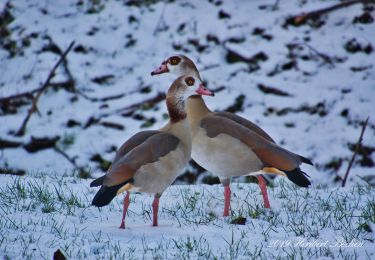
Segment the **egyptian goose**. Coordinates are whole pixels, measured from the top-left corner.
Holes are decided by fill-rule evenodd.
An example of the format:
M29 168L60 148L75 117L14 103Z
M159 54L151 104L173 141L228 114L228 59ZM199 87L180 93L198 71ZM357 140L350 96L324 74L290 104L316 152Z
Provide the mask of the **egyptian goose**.
M265 179L259 174L279 174L287 177L298 186L307 187L311 184L306 173L303 172L298 166L302 163L313 164L310 160L304 157L291 152L277 145L271 137L263 130L255 124L241 117L231 113L225 112L219 112L215 113L209 110L201 96L191 96L187 102L187 115L189 120L192 133L192 157L199 165L218 176L224 187L224 195L225 199L224 210L224 216L228 216L230 207L230 178L236 176L256 175L263 197L265 207L270 208ZM175 55L162 62L161 66L153 71L150 75L155 75L165 73L170 73L178 75L191 75L201 79L200 75L194 63L187 57L183 55Z
M153 210L153 226L157 226L158 222L157 218L158 212L159 199L163 192L177 177L182 171L190 159L191 151L191 135L185 109L185 102L188 97L192 95L208 95L213 96L213 93L205 88L199 79L193 76L181 76L173 82L167 93L166 103L170 119L168 123L159 130L143 131L136 134L124 143L117 152L114 161L106 174L90 183L90 187L102 186L99 190L92 201L92 205L102 207L109 204L116 195L126 191L126 195L123 202L123 214L120 228L125 228L125 217L130 201L130 191L144 192L150 194L154 194L154 200L152 204Z

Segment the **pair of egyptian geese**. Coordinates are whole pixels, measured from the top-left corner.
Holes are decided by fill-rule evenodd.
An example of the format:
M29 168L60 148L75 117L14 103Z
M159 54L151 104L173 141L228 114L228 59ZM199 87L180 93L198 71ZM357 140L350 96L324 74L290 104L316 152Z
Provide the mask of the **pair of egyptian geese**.
M300 163L313 164L309 159L289 151L277 145L273 139L263 130L253 123L241 117L231 113L210 111L203 100L202 95L214 96L213 92L204 87L199 73L194 63L187 57L183 55L173 56L162 62L161 66L153 71L151 75L166 73L171 73L179 76L170 87L167 93L166 102L169 115L169 122L159 130L143 131L136 134L124 143L117 152L114 161L106 174L90 183L90 187L101 186L91 203L98 207L108 205L116 195L126 192L123 204L123 214L120 228L125 228L125 217L130 201L130 191L143 192L154 195L153 207L153 226L158 226L158 215L159 199L165 189L169 187L182 172L191 157L204 168L218 176L224 187L224 216L228 216L230 212L230 177L256 175L263 197L265 207L270 209L265 180L261 174L273 174L285 176L300 187L307 187L311 184L306 173L299 168Z

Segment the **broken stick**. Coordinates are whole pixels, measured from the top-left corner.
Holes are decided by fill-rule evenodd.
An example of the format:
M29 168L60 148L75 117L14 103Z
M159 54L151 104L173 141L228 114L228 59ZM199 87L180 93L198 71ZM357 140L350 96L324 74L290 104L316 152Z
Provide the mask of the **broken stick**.
M347 1L344 1L326 8L324 8L313 11L307 13L303 13L299 15L294 16L292 19L294 21L295 25L300 25L311 19L316 19L323 15L336 10L343 8L348 7L355 4L360 3L364 4L369 3L375 3L375 1L373 0L351 0Z
M368 116L363 126L362 127L361 133L358 141L356 145L356 147L352 157L350 161L344 177L342 183L342 187L345 187L346 182L349 175L350 170L357 154L360 148L361 148L361 144L366 127L369 119L369 117Z
M28 112L28 113L19 129L16 134L18 136L23 136L25 132L26 126L31 117L32 114L37 111L37 103L39 99L43 92L47 89L50 84L51 79L55 76L55 72L56 70L65 59L65 58L74 45L74 41L72 41L67 49L62 54L60 58L56 64L54 66L50 72L46 80L42 86L39 91L33 99L32 104Z

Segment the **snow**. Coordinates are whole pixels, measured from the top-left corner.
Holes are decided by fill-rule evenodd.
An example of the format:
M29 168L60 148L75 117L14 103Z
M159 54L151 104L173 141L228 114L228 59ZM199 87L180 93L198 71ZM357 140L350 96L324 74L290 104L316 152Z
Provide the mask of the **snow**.
M0 255L14 259L51 257L58 247L71 258L214 258L288 258L374 258L374 211L374 190L362 179L374 177L374 165L361 163L365 152L358 154L351 170L347 189L338 188L341 183L334 181L336 175L343 176L353 152L349 147L357 142L363 121L371 116L362 143L370 150L366 156L373 163L375 159L375 124L373 116L375 97L374 51L349 53L344 47L351 38L362 46L375 45L375 23L353 23L353 19L365 12L360 4L334 11L322 18L325 24L316 28L310 25L284 26L286 17L330 6L341 1L278 1L278 8L273 8L274 1L152 1L140 1L140 6L128 6L126 1L43 1L18 0L11 3L10 13L16 18L7 26L11 33L9 37L0 40L0 98L33 90L41 86L59 57L55 52L41 50L53 41L63 52L74 39L76 47L67 55L68 67L75 81L76 93L50 87L41 97L37 105L41 115L34 114L27 125L26 134L20 138L15 136L31 105L16 105L17 113L5 113L0 107L0 140L28 142L34 137L60 137L57 145L80 166L90 170L93 177L103 174L98 164L89 159L99 153L105 160L112 161L115 152L111 147L118 147L131 136L140 130L157 128L166 123L164 102L160 102L150 107L140 107L131 115L122 116L118 110L154 97L160 92L164 92L174 79L172 75L150 76L150 72L168 57L176 53L185 54L194 60L209 88L226 87L213 98L205 98L207 104L213 111L222 111L233 105L238 95L246 95L242 109L236 113L258 124L285 148L312 159L315 166L302 165L302 169L311 176L313 187L307 190L296 188L279 180L270 192L272 210L263 210L258 187L252 184L233 184L233 218L221 218L223 202L221 185L171 186L161 198L160 227L150 228L151 197L140 194L133 195L126 230L118 230L122 210L120 196L109 206L99 210L89 206L95 190L89 188L89 180L82 180L72 173L72 164L52 148L30 153L22 147L0 149L0 169L26 169L26 177L0 176ZM229 49L248 59L259 53L265 53L267 60L257 61L258 69L244 62L228 63L226 57ZM125 126L123 131L98 124L84 127L90 118L104 116L100 122L111 122ZM259 84L285 91L291 96L278 96L264 93L258 88ZM51 82L58 83L70 79L61 66ZM311 243L329 241L330 247L303 247L302 238ZM10 40L16 41L16 48L13 57L1 44ZM55 187L69 197L79 198L80 203L59 198ZM342 240L364 243L358 247L333 244ZM246 225L228 224L237 216L246 217ZM124 94L121 98L104 101L93 101L88 99L101 98ZM108 82L97 84L92 79L112 75ZM48 194L31 195L40 186ZM77 120L78 126L66 127L69 119ZM26 194L15 186L18 182L25 185ZM205 173L197 177L199 183L211 173ZM218 19L221 10L231 18ZM148 119L155 119L155 123L144 127ZM0 10L4 10L7 3L0 1ZM281 69L292 62L296 64L289 69ZM338 169L330 167L332 163L339 163ZM140 91L145 87L150 87L150 91ZM31 45L22 46L26 39ZM365 231L366 224L371 231Z
M337 259L346 257L364 259L372 259L375 255L374 244L374 191L370 186L354 186L350 188L297 189L283 180L277 182L277 187L269 189L270 200L272 209L264 209L261 195L256 184L232 183L232 217L222 217L223 203L223 189L221 185L173 185L160 198L159 227L151 227L151 211L152 196L141 194L132 194L125 230L119 229L122 208L121 203L122 196L118 196L110 205L100 209L89 206L96 190L88 187L88 181L65 175L38 172L26 177L1 176L0 193L1 225L0 238L0 256L9 259L42 258L52 259L53 252L59 249L70 259L95 258L99 259L120 258L132 259L151 258L174 259L178 258L233 259L244 259L255 258L268 259L280 257ZM230 224L245 217L242 225Z
M75 1L45 2L13 1L11 11L16 20L9 24L11 38L19 44L27 36L30 40L30 47L22 48L23 54L11 58L5 49L0 49L1 70L0 85L1 97L38 88L59 56L51 52L41 52L42 46L48 45L50 38L63 51L72 40L84 48L83 52L72 51L68 56L68 65L76 82L76 89L93 99L126 93L122 98L103 102L92 102L79 95L61 90L57 92L50 90L42 96L38 105L41 117L33 115L28 125L26 135L19 139L26 143L32 137L74 135L74 143L64 150L70 157L76 157L80 165L93 169L98 165L88 159L96 152L109 160L115 155L113 151L108 152L103 148L113 146L118 147L129 137L138 131L143 122L121 116L116 110L143 100L165 91L173 79L171 75L151 77L150 72L163 60L177 51L172 46L177 44L183 47L182 52L196 61L198 68L214 65L218 65L201 73L210 88L225 87L215 98L206 98L208 105L214 110L220 111L232 105L236 97L241 94L246 94L243 110L239 114L257 123L286 148L313 159L316 167L306 167L315 183L325 183L326 176L334 174L342 175L353 152L348 149L348 143L355 143L359 137L360 125L373 109L374 93L374 53L367 54L360 52L349 54L343 47L348 40L353 38L365 47L375 36L374 24L352 24L353 17L363 14L361 4L330 13L324 20L325 24L317 29L307 25L281 27L288 16L326 6L328 3L316 0L303 3L296 1L280 1L278 8L271 8L273 3L230 1L217 5L204 1L146 4L139 7L127 6L120 1L101 3L90 2L79 4ZM33 154L26 153L20 148L2 150L2 167L36 170L48 168L71 169L72 165L51 149ZM1 116L2 123L0 129L2 138L14 140L13 132L17 131L29 107L21 106L17 114L6 114ZM267 60L258 62L260 69L249 73L245 62L227 63L225 59L227 50L232 50L248 58L260 52L267 54ZM103 119L126 126L124 131L94 125L86 129L82 127L91 117L109 113L113 115ZM163 116L166 110L162 101L149 111L136 111L147 118L156 118L156 123L150 127L155 128L165 123ZM350 183L362 182L356 175L364 176L374 174L370 166L362 166L357 162L352 169ZM288 92L290 97L266 95L257 88L258 83ZM363 143L371 148L375 146L373 118L370 118ZM323 103L326 115L320 116L316 113L299 112L300 107L314 107L319 103ZM337 172L325 167L335 158L342 158L343 163ZM91 79L106 75L114 75L108 83L101 85L94 83ZM287 70L279 70L282 65L292 60L291 55L296 57L297 67ZM68 78L60 67L53 82L62 82ZM70 128L65 127L69 118L80 122L81 126ZM334 63L328 65L316 52L330 56ZM267 110L280 111L287 108L297 112L288 112L280 116ZM190 41L195 39L199 45L207 46L201 53ZM220 9L231 16L230 18L218 19ZM145 86L151 86L151 92L142 94L138 91ZM207 40L207 35L216 36L220 44ZM370 67L354 73L352 67ZM158 32L157 25L167 25L167 29ZM298 44L299 48L288 50L289 44ZM339 116L344 109L348 109L348 117ZM135 40L134 46L126 47L131 39ZM311 55L309 60L300 59L303 55ZM374 161L374 153L370 153L370 159ZM260 29L261 33L254 34L255 29ZM30 38L32 33L36 34L36 38ZM285 127L292 122L294 127Z

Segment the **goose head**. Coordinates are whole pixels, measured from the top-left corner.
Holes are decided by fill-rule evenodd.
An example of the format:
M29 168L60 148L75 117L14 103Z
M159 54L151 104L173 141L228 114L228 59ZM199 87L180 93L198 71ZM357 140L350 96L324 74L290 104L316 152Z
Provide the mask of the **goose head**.
M196 95L201 95L214 96L214 93L205 87L199 78L193 76L183 75L185 76L181 76L174 81L168 91L167 97L168 96L173 96L176 98L180 99L185 100L191 96Z
M197 69L193 61L184 55L175 55L170 57L163 61L159 67L153 71L151 73L152 76L161 74L166 73L170 73L176 75L176 76L189 75L193 76L199 79L201 79L201 78Z

